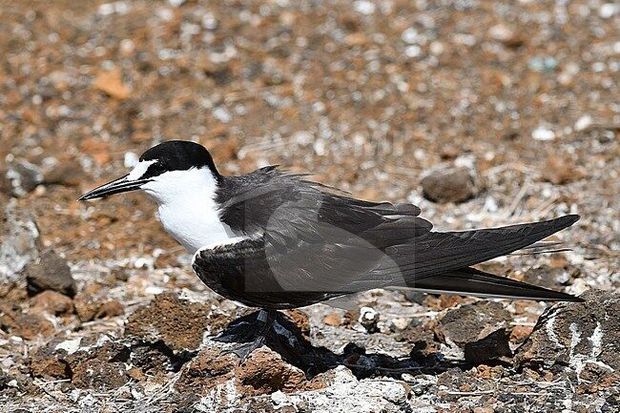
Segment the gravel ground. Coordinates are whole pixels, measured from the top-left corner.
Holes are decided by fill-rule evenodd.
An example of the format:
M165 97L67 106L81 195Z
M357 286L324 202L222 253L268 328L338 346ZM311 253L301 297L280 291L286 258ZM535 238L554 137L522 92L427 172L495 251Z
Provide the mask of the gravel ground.
M68 1L0 3L0 297L0 411L53 412L180 411L515 412L611 412L620 409L620 259L620 143L620 6L596 0L495 2L467 1L277 1ZM146 148L169 138L193 139L209 147L223 173L243 173L274 162L294 171L313 172L313 178L366 199L414 202L440 230L500 225L579 212L583 219L555 237L573 251L547 255L515 255L482 265L483 269L575 294L585 294L586 303L549 305L522 301L498 301L375 290L329 306L321 304L288 313L298 330L299 354L260 349L242 364L212 338L234 319L250 312L209 292L190 271L188 255L159 227L152 204L137 193L92 204L75 201L82 192L126 172Z

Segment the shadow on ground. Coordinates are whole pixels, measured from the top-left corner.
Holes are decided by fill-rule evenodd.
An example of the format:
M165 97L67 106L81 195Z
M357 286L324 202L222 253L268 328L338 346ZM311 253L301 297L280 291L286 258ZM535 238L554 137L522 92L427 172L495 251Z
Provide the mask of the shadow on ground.
M257 311L234 320L213 340L228 343L236 343L232 350L243 359L248 355L246 350L254 348L257 341L281 355L284 360L304 371L308 379L341 365L348 367L358 379L379 376L384 376L400 378L403 373L415 374L438 374L452 368L469 369L473 364L462 361L447 360L441 353L425 354L415 347L407 358L398 358L379 353L367 353L364 348L352 343L346 345L342 354L337 354L326 348L314 346L303 334L300 328L283 314L279 312L274 312L273 327L267 330L263 321L259 319L261 311Z

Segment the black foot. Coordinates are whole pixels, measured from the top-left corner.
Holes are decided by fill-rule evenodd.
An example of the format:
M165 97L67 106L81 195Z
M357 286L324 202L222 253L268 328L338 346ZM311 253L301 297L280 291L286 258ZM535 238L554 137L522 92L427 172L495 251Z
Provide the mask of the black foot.
M241 364L244 363L251 353L264 345L265 340L264 337L259 337L255 340L250 342L244 343L240 343L236 344L230 349L223 352L223 354L227 354L232 353L236 355L240 359L239 363Z
M231 322L221 334L214 338L214 341L237 344L226 353L234 353L243 361L255 350L264 345L280 353L305 353L303 349L310 344L302 337L298 328L281 313L276 311L261 310Z

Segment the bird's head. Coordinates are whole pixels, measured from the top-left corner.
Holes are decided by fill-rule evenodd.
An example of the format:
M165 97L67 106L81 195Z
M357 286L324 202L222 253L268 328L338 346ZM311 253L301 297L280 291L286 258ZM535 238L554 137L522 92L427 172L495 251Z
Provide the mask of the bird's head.
M130 173L94 189L81 196L79 200L88 200L110 196L115 194L137 190L143 190L160 204L165 203L185 194L191 194L194 190L204 186L205 184L216 185L221 178L207 149L201 145L190 141L173 140L164 142L149 149L141 155L137 164Z

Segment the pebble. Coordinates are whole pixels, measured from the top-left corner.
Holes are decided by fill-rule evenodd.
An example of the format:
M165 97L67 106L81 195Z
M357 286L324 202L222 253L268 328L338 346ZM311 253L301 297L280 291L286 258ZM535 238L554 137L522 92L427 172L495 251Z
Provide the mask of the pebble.
M532 137L534 140L543 141L551 141L555 139L555 133L550 129L546 128L542 126L540 126L535 129L534 129L532 133Z
M477 192L474 176L470 168L462 166L460 167L444 167L437 169L426 176L422 179L421 184L424 196L429 200L440 203L454 202L455 203L463 202L475 196Z

